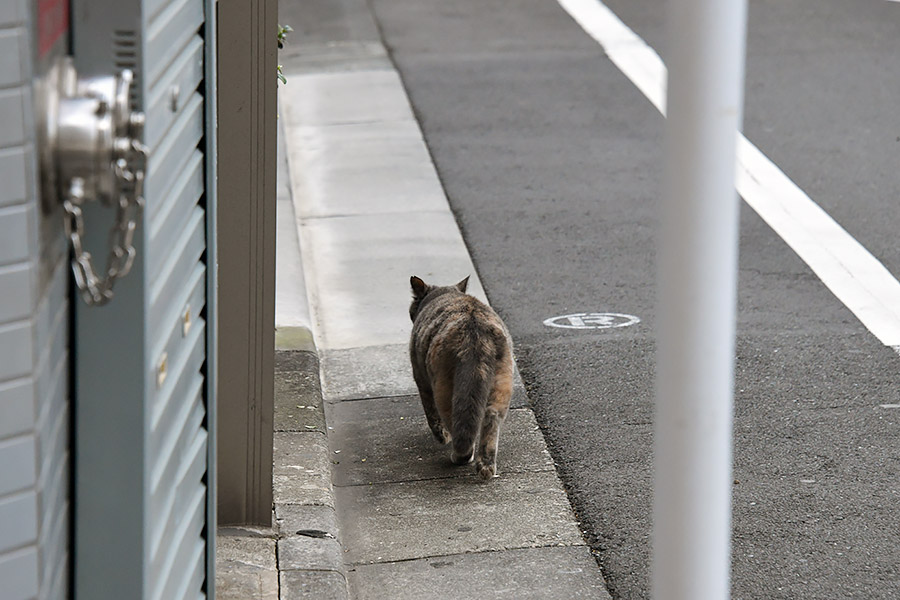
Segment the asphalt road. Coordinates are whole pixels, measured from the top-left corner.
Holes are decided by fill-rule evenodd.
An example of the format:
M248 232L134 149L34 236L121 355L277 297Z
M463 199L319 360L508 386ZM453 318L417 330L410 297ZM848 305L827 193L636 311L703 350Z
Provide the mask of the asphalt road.
M649 598L649 557L657 203L661 188L663 118L554 0L373 0L379 27L403 78L437 168L491 302L507 322L517 346L517 360L558 467L615 599ZM736 383L733 598L900 598L900 410L880 406L900 403L899 356L877 340L752 209L742 205ZM895 274L900 274L898 198L900 5L882 0L751 1L744 134ZM665 6L661 0L612 0L606 4L665 58ZM628 328L567 331L542 325L546 318L580 312L622 312L642 319Z

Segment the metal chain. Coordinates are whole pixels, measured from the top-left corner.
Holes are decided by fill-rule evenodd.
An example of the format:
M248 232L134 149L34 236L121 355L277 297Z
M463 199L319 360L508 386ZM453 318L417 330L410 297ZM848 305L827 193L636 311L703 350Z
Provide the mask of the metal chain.
M109 244L110 249L105 277L100 277L95 269L90 252L84 249L82 241L85 233L82 206L85 199L83 178L73 178L68 189L67 197L63 204L66 215L64 221L66 234L72 244L73 252L72 267L76 283L86 304L94 306L103 306L113 297L112 289L117 279L127 274L131 268L136 254L133 239L144 206L143 187L147 156L147 147L135 140L130 140L128 158L120 158L115 162L116 189L120 191L117 201L116 220L110 231Z

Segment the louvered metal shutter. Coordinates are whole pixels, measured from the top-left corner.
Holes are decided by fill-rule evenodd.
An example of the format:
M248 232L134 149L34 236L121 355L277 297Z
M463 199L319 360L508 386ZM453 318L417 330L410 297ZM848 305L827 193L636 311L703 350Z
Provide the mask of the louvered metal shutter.
M208 455L204 395L206 268L204 260L206 240L204 136L204 104L203 89L204 41L199 32L204 23L204 8L202 0L153 0L147 3L144 65L147 121L146 141L154 158L150 163L146 187L146 246L148 365L157 376L149 381L148 466L149 480L147 514L149 560L147 598L161 600L200 597L206 573L206 476Z
M210 71L210 23L205 16L213 2L201 0L74 0L75 60L88 55L87 67L108 60L90 43L78 37L94 32L113 49L114 69L131 68L136 72L134 103L147 114L144 140L150 151L145 187L145 212L136 239L138 256L131 273L117 284L116 295L107 307L76 307L76 372L78 471L76 481L78 502L90 497L92 505L76 513L76 592L93 599L119 598L123 589L131 590L127 597L163 600L204 597L212 586L210 554L215 535L210 498L211 379L208 290L211 286L209 239L213 238L210 141L212 136L206 76Z

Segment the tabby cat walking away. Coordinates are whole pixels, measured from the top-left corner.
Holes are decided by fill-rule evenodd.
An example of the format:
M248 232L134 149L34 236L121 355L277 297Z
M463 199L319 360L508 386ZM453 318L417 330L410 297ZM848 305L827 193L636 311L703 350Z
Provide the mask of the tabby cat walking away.
M491 308L472 296L465 294L468 277L454 286L432 286L415 276L410 279L413 295L410 312L413 325L410 343L410 352L413 374L428 423L436 439L443 445L452 441L451 461L459 466L475 461L476 471L485 481L497 475L496 460L500 425L507 415L512 392L513 373L512 342L506 327L500 318Z

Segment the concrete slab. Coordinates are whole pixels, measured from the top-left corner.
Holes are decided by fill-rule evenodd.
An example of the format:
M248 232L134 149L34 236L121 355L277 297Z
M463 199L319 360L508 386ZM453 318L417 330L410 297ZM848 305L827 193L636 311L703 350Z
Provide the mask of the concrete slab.
M297 213L301 218L446 209L447 202L417 123L409 120L359 123L319 127L291 127L291 163L300 166L292 178Z
M435 441L427 425L418 396L342 403L328 406L328 421L334 425L329 438L329 445L332 451L341 450L333 466L333 485L341 486L453 477L475 478L473 466L454 466L449 459L449 446L442 446ZM498 458L498 468L501 478L511 473L554 471L554 466L532 412L526 408L510 411L501 431Z
M369 7L364 0L306 0L302 3L290 0L280 0L278 8L279 23L291 25L294 29L284 50L280 51L280 56L291 49L306 42L326 44L360 40L380 40L380 34Z
M333 500L327 444L325 436L317 432L274 432L274 467L273 472L274 498L276 504L300 504L334 506Z
M383 45L377 41L334 41L326 43L308 43L304 40L299 43L290 43L279 52L279 59L282 63L284 73L291 78L295 74L343 71L393 69L392 64Z
M375 485L335 487L337 510L342 526L342 539L347 564L395 561L473 552L558 545L571 546L584 544L565 494L555 473L509 473L488 482L458 478Z
M279 539L277 545L279 570L307 569L325 571L342 571L344 566L341 547L336 539L312 537L305 535L294 535L287 538Z
M282 87L282 109L290 141L292 128L303 126L318 126L367 122L413 120L413 115L399 76L393 69L376 69L372 70L339 71L323 73L291 73L290 84Z
M326 433L321 392L319 386L318 360L314 353L301 351L285 351L277 350L275 354L275 372L274 425L275 431L296 431L300 432L315 431Z
M355 600L419 600L423 598L452 598L456 600L503 600L563 600L592 598L600 600L610 598L599 570L587 547L576 547L527 549L436 557L410 561L357 566L348 573L350 589Z
M417 393L411 370L408 345L405 343L344 349L324 349L320 352L322 393L326 402L412 395Z
M306 272L310 279L311 306L318 318L314 329L319 350L407 343L411 325L408 312L411 295L408 278L415 274L431 283L452 284L470 275L469 292L485 301L484 291L450 210L437 212L416 212L403 215L370 215L305 220L302 227L301 240Z
M283 146L283 135L279 135L278 180L276 207L276 296L275 327L299 327L311 329L311 323L297 229L298 225L295 217L290 178Z
M248 537L240 535L218 535L216 541L216 597L223 600L278 600L278 575L276 559L276 542L274 538L260 537Z
M280 573L281 599L286 600L348 600L347 586L345 576L339 572L331 571L288 570Z
M328 506L298 505L290 504L275 504L275 524L280 536L285 537L300 534L297 532L321 532L329 534L335 538L339 535L338 523L334 509Z

